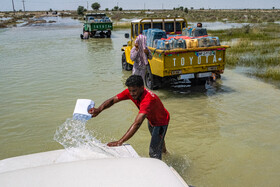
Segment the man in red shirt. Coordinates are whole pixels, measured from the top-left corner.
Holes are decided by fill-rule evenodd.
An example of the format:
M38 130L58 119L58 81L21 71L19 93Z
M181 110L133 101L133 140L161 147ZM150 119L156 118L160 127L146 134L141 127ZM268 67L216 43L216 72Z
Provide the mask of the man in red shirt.
M162 159L162 152L166 152L165 144L164 139L167 129L170 117L169 113L164 107L157 95L148 90L144 88L144 85L142 77L138 75L131 75L126 81L127 89L113 97L107 100L101 105L97 108L91 108L88 113L92 114L92 117L96 117L99 113L106 109L110 107L114 104L120 101L129 99L133 101L138 108L139 112L131 126L125 134L120 140L106 144L109 146L120 146L126 141L130 139L140 127L145 118L147 118L149 130L151 134L151 140L149 152L150 157L155 158Z

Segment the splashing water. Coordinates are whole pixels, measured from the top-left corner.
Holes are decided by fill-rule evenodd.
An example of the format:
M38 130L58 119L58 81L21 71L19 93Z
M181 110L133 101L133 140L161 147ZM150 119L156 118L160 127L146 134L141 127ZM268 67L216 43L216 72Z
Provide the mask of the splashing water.
M95 138L86 128L86 125L87 119L82 116L73 116L73 118L68 118L62 125L58 127L54 136L54 140L63 145L66 150L73 156L84 159L85 158L106 158L121 157L121 155L115 151L115 150L108 147Z

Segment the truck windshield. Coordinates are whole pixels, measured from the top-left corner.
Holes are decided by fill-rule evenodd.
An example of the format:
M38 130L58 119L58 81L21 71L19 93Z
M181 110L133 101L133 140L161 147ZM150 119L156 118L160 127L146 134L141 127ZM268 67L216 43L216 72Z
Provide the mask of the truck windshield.
M164 29L162 27L162 23L153 23L153 28Z
M165 31L168 32L174 32L174 23L165 23Z

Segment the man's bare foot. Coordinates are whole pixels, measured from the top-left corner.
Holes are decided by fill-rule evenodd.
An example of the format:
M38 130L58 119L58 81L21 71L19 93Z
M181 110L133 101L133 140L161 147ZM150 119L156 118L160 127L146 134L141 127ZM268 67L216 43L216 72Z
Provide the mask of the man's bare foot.
M162 151L162 153L167 154L165 153L169 153L168 152L166 148L165 142L164 140Z
M163 147L162 152L162 153L166 154L169 153L166 148L167 147Z

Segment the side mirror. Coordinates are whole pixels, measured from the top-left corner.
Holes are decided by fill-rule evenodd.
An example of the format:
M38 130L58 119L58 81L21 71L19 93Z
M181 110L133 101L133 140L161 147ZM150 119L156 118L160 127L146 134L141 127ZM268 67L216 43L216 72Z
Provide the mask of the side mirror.
M129 33L125 33L124 37L125 35L125 38L129 38Z

